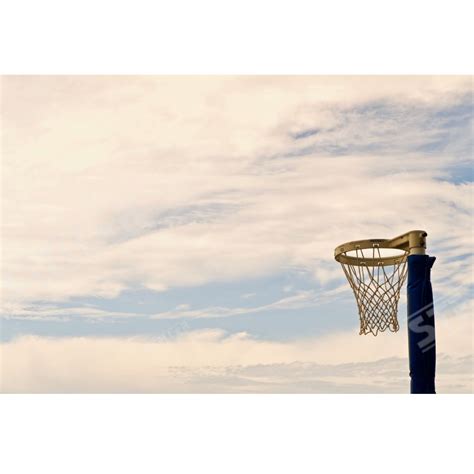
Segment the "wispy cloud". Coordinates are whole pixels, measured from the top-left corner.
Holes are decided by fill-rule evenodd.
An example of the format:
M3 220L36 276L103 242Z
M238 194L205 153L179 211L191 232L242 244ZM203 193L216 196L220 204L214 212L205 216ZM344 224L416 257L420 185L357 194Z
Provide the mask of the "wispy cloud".
M458 255L470 244L472 186L438 182L448 164L465 158L450 151L455 141L471 139L465 129L471 114L466 98L472 83L466 78L259 78L133 78L29 78L2 78L4 139L2 168L5 186L2 192L4 215L2 234L5 301L20 302L64 300L74 296L114 296L134 283L159 291L170 287L267 275L291 267L303 267L322 283L336 275L330 268L333 246L341 241L373 235L391 236L413 227L427 228L433 252L448 234L453 244L446 257ZM423 146L444 139L445 146L423 152Z
M28 305L8 304L4 304L2 310L4 318L10 318L30 320L59 320L66 321L78 316L86 318L96 319L109 318L118 318L144 316L140 313L118 311L108 311L88 305L78 306L77 307L69 306L60 307L55 305L47 304Z
M324 292L318 292L314 290L298 291L294 294L280 299L271 303L263 305L250 307L209 307L200 309L178 308L174 310L159 313L151 316L152 319L207 318L216 318L229 317L244 314L252 314L271 311L288 310L295 310L305 308L315 307L322 303L327 303L342 293L350 294L346 284L338 287Z

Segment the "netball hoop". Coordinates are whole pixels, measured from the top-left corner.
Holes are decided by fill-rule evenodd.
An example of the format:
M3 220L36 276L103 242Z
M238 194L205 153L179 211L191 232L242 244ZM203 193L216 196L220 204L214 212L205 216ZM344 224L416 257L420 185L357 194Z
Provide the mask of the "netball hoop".
M420 230L413 230L392 239L373 239L353 241L338 246L335 250L335 258L341 265L355 296L360 320L360 334L376 334L387 330L395 332L399 329L397 314L401 289L408 275L408 295L407 302L411 389L411 393L434 393L435 355L434 312L430 276L430 270L436 258L425 255L427 232Z
M354 293L358 307L360 320L360 334L371 334L375 335L388 329L393 332L398 331L399 327L397 316L400 291L405 281L407 273L407 257L412 250L421 253L426 247L426 231L413 231L392 239L375 239L355 241L341 245L335 249L335 258L341 265Z

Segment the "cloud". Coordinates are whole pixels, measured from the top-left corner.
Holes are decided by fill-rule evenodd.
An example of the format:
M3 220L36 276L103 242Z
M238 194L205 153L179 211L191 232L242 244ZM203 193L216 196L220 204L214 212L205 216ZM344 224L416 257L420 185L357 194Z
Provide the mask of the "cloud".
M430 250L440 254L439 274L443 276L443 292L455 285L468 288L473 278L468 266L448 263L472 247L472 184L445 183L446 167L466 158L448 145L459 142L466 134L455 134L469 119L464 109L457 109L471 89L468 77L374 77L216 78L52 77L7 77L2 79L3 158L2 286L3 303L27 308L33 301L57 302L80 296L112 298L136 284L159 292L173 287L257 277L294 269L304 271L323 286L337 280L338 270L331 257L336 244L361 237L391 237L412 228L428 229ZM448 143L427 152L422 147L441 138ZM456 117L464 119L459 126L449 125Z
M216 318L229 317L244 314L253 314L271 311L286 310L295 310L303 308L315 307L322 303L327 302L344 292L349 292L347 285L343 285L323 293L314 290L298 291L292 295L264 305L249 307L208 307L194 310L189 307L178 307L174 310L150 315L151 319L172 319L189 318L193 319L200 318ZM248 295L243 295L248 298Z
M367 393L407 393L409 384L407 376L408 359L404 358L387 358L370 362L327 365L312 363L296 362L284 364L261 364L249 366L215 367L206 367L197 369L186 367L173 369L172 374L179 380L186 380L186 384L193 387L193 391L201 393ZM438 359L438 371L442 374L439 378L437 386L438 393L473 393L472 371L473 357L469 356L452 358L442 355ZM184 386L176 384L175 391L187 390Z
M60 307L50 304L41 304L25 306L20 304L14 304L4 303L2 309L4 318L11 318L27 320L60 320L65 321L69 320L73 317L79 316L92 319L133 317L140 316L144 315L140 313L118 311L108 311L88 305L74 307L68 306L64 307Z
M355 332L342 332L326 336L283 342L258 340L245 333L228 334L220 330L181 332L173 338L94 338L90 337L52 338L25 336L0 344L0 387L2 392L133 392L138 393L155 392L194 393L209 392L260 393L306 392L315 393L374 393L387 392L406 393L408 389L408 375L406 337L405 333L381 334L377 338L360 336ZM472 326L471 313L464 311L460 314L439 320L437 326L438 364L437 383L439 392L473 393Z
M241 298L244 299L249 299L254 297L258 294L254 292L250 292L252 293L246 293L241 295Z

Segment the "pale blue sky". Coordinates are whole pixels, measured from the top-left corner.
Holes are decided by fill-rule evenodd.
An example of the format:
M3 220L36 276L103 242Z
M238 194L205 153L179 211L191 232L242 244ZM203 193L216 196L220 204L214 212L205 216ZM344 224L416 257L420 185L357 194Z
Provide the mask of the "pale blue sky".
M347 78L261 79L174 79L65 78L11 78L4 81L7 164L4 169L6 227L3 233L6 287L1 325L1 341L10 343L25 335L68 339L77 336L106 338L149 337L172 341L195 331L220 331L229 336L242 333L254 341L296 342L343 333L358 335L358 318L354 299L332 254L333 247L349 239L391 237L413 228L427 228L430 253L439 257L433 271L435 294L441 300L437 317L442 320L470 301L472 294L471 251L472 234L472 86L467 78ZM405 306L402 300L399 313L403 331ZM38 106L28 115L32 101Z

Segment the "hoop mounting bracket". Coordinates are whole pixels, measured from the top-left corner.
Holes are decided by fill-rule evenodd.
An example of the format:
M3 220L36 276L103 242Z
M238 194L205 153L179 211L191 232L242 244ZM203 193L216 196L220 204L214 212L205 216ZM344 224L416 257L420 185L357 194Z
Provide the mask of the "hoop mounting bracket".
M424 254L426 249L426 242L427 232L422 230L413 230L392 239L390 239L388 243L391 248L395 248L409 252L409 254Z

